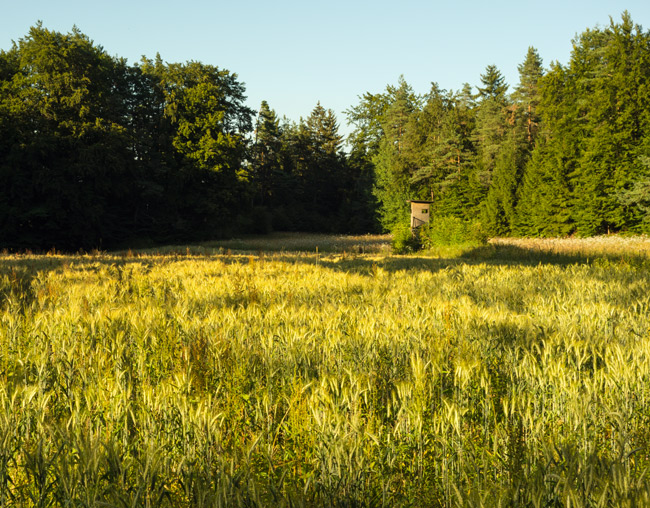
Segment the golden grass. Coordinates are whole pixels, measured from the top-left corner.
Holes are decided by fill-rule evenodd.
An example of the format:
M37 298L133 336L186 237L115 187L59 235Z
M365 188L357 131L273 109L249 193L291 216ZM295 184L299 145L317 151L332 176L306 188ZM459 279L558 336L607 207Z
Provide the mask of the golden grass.
M490 243L499 246L513 246L542 253L577 254L583 256L621 255L630 256L650 256L650 238L646 236L631 236L606 235L588 238L532 238L528 239L514 238L500 238L492 239Z

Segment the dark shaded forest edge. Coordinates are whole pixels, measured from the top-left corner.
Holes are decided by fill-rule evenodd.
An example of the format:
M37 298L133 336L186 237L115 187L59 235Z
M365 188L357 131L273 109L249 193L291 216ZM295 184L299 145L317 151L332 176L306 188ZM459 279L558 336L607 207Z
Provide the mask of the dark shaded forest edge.
M265 233L275 230L337 233L398 232L409 225L407 199L431 199L433 222L460 221L484 236L588 236L606 233L649 233L650 222L650 36L624 12L619 21L585 31L574 39L569 63L552 62L546 70L536 48L528 48L512 91L495 65L488 65L475 92L468 83L459 91L442 90L435 82L427 93L417 94L403 77L380 93L365 93L345 113L352 134L345 140L333 111L317 104L308 116L296 123L281 117L264 101L257 112L246 105L245 85L235 73L199 62L167 63L159 56L132 64L110 55L75 27L67 35L48 30L39 23L9 49L0 51L0 247L12 250L107 249L215 239L245 233Z

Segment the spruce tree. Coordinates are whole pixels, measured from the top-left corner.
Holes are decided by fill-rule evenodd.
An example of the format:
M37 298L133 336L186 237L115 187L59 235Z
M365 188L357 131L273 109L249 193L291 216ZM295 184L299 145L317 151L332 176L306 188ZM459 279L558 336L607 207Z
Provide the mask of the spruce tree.
M525 166L521 189L518 194L518 200L514 228L514 233L534 236L551 236L564 235L573 231L574 226L571 211L572 190L570 176L575 168L576 155L579 151L580 137L574 90L568 83L568 71L561 64L553 63L549 71L541 78L540 86L541 95L539 109L544 130L539 133L530 159Z
M306 119L301 119L300 123L284 130L283 134L287 157L283 163L285 172L289 171L293 174L295 203L292 214L297 229L333 232L340 230L339 212L345 198L343 190L347 184L346 159L342 149L343 137L338 133L339 128L334 111L325 109L319 102Z
M519 188L525 164L528 157L522 124L518 123L509 129L510 130L501 145L495 163L491 185L486 198L482 218L487 231L490 235L501 236L512 234L516 220L516 207Z
M448 118L451 107L450 95L433 83L422 110L412 114L411 131L412 143L414 154L412 160L414 168L411 178L411 182L423 188L427 198L433 198L435 194L439 194L437 187L439 183L449 172L449 167L454 165L454 153L451 145L453 133Z
M477 155L476 166L485 191L491 183L492 174L499 149L506 134L509 113L507 109L508 103L507 91L508 87L502 75L494 65L489 65L481 76L482 87L478 88L479 92L478 96L479 100L475 136L476 134Z
M424 107L412 115L408 126L417 133L410 136L414 142L413 148L414 156L409 159L413 167L411 181L414 187L414 198L430 199L434 201L433 210L438 212L445 208L443 201L449 202L448 190L450 186L458 183L461 172L466 169L474 154L471 140L472 114L459 95L441 89L434 83L426 99ZM454 207L454 215L458 214L458 207Z
M405 80L400 78L398 87L389 87L388 91L391 101L382 120L382 129L384 134L380 141L377 153L373 159L375 167L375 188L374 192L379 202L380 221L385 230L390 230L399 224L408 223L408 209L407 200L413 198L410 179L413 168L408 159L407 155L409 150L405 147L407 128L411 114L419 108L419 100Z
M454 167L439 184L440 190L440 197L434 204L434 208L437 213L444 216L449 215L461 218L465 220L475 220L477 211L483 196L483 188L478 179L478 174L475 170L475 162L477 158L477 152L476 147L477 137L475 133L477 113L477 105L470 85L466 83L460 92L454 95L453 107L447 116L447 121L451 126L449 140L455 155L455 163Z
M639 179L642 168L638 161L639 151L648 132L647 90L650 85L650 34L634 24L626 11L618 24L612 21L606 29L587 30L576 41L571 62L571 75L575 87L580 90L581 118L584 133L576 170L572 175L574 194L573 209L578 232L585 235L637 228L641 221L638 210L627 206L616 198L621 191L632 186Z
M537 109L540 100L539 91L539 81L543 74L540 57L534 48L529 48L524 64L519 65L520 81L512 96L514 103L508 108L506 133L499 147L495 161L492 179L483 210L483 221L488 232L494 235L507 235L512 233L517 222L516 209L519 190L524 169L533 147L539 124Z
M517 107L518 117L522 118L526 131L526 138L531 150L534 145L534 141L539 127L540 118L537 110L541 99L539 87L543 73L542 60L535 48L529 47L526 57L523 63L518 66L519 76L519 83L516 87L512 97Z
M640 222L637 230L646 233L650 232L650 157L644 156L639 158L639 161L643 167L638 179L631 187L621 190L616 196L620 203L629 207L640 216Z
M254 191L256 203L263 206L273 204L277 185L281 170L281 153L282 143L280 125L275 111L271 109L266 101L262 101L256 122L252 151L251 169L253 182L255 187Z
M389 93L379 93L373 94L368 92L360 97L360 103L345 111L348 124L354 127L348 139L348 143L356 153L363 152L371 159L378 151L380 142L384 134L383 127L385 114L391 102L391 98Z
M470 192L484 205L492 187L498 155L509 130L509 122L512 112L508 110L509 100L506 94L508 87L502 75L494 65L489 65L481 76L482 87L478 87L478 110L476 120L475 140L477 149L474 167L475 177L469 180L476 186ZM497 228L496 224L503 222L501 205L482 208L482 219L489 224L488 229L496 234ZM490 199L490 203L495 204L494 199Z

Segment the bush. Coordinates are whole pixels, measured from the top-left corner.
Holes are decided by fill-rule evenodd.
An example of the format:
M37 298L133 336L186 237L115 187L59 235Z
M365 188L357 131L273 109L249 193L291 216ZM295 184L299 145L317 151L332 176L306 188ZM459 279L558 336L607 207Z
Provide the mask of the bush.
M438 246L461 245L473 244L476 245L483 245L487 243L488 236L480 222L476 221L465 221L457 217L449 216L432 216L429 223L421 228L420 233L420 239L424 248L430 248Z
M422 245L418 236L413 234L409 226L405 224L399 225L392 231L393 238L392 239L392 249L395 254L403 254L416 251L421 249Z

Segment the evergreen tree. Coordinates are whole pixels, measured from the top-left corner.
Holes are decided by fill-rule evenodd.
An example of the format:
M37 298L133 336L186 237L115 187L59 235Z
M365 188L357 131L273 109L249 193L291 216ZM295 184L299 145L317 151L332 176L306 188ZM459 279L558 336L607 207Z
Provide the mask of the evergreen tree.
M407 134L411 139L409 144L412 154L410 158L414 169L411 179L412 183L424 188L424 193L428 198L433 199L434 190L455 165L456 159L453 145L453 127L447 119L452 106L451 97L434 83L427 97L423 110L412 113Z
M281 163L282 135L279 122L275 112L270 109L267 101L262 101L257 120L252 151L252 175L255 186L256 201L261 205L274 204L275 192L282 168Z
M520 81L513 95L514 103L508 108L506 133L499 146L494 166L492 179L483 210L483 221L488 233L494 235L507 235L512 233L517 222L516 209L518 193L523 173L533 147L539 124L537 108L540 101L539 90L539 81L543 74L539 56L534 48L529 48L525 61L519 67Z
M565 234L575 230L584 236L629 228L634 230L642 227L643 218L639 209L619 198L643 177L643 169L638 156L643 155L649 126L647 109L650 68L649 35L633 25L626 12L620 24L610 23L609 28L587 30L574 41L574 48L567 68L555 63L540 81L541 99L538 109L544 126L543 143L535 147L534 157L526 168L527 176L521 193L517 231L545 234Z
M337 214L341 198L341 189L340 185L343 171L343 157L341 152L343 139L338 132L339 126L332 109L327 110L318 103L304 124L304 132L308 141L309 154L307 169L304 173L305 179L306 192L309 196L310 205L307 215L314 217L314 228L328 231L336 231L338 226L333 219Z
M129 237L146 236L158 241L206 237L249 226L252 209L262 210L283 227L324 231L356 231L373 228L375 206L384 229L408 222L408 199L434 199L433 213L473 219L479 214L491 234L562 235L575 232L585 235L624 230L648 231L647 197L650 138L650 37L624 12L619 23L610 20L609 26L587 30L576 38L568 65L553 64L545 75L539 53L531 47L519 69L519 83L510 97L504 78L494 65L487 66L475 97L467 84L458 94L441 90L435 83L425 96L416 95L403 78L378 94L367 93L345 113L354 130L348 140L350 155L346 155L335 114L318 104L304 121L280 124L277 115L263 101L252 138L252 112L245 104L244 88L234 73L197 62L167 64L159 56L130 67L123 59L110 57L76 28L66 35L37 26L9 50L0 52L0 240L5 246L38 248L106 246Z
M341 153L343 138L338 132L339 128L338 122L334 113L331 109L326 110L319 102L305 122L312 144L314 152L318 153L322 157L334 158L338 157Z
M476 137L475 133L476 123L476 102L470 85L466 83L461 91L454 95L452 106L446 118L448 138L447 142L452 146L452 150L455 157L454 167L448 166L449 171L439 184L440 196L433 205L435 212L441 215L451 215L465 220L476 219L476 211L482 197L482 190L477 178L477 173L474 169L476 157Z
M495 65L488 65L484 74L480 76L483 87L478 87L479 97L482 101L487 100L495 100L502 103L505 103L508 86L502 74Z
M507 122L511 113L505 110L509 104L508 98L506 94L508 87L502 75L494 65L489 65L481 76L483 87L479 87L479 102L476 123L476 130L477 158L476 165L481 180L486 190L491 183L492 175L497 155L507 130Z
M494 65L489 65L481 76L482 87L478 87L478 101L476 119L475 137L476 155L474 161L473 174L468 177L467 182L471 187L466 190L466 194L471 197L473 205L473 213L481 213L484 221L496 224L500 219L491 213L500 213L498 207L485 208L486 199L493 184L493 179L498 155L503 143L507 136L507 132L512 122L512 111L508 109L509 103L507 92L508 87L502 75Z
M525 167L521 190L518 195L514 233L532 236L555 236L569 234L574 228L571 212L571 200L572 192L570 176L575 166L575 161L580 137L578 133L579 125L576 120L575 99L572 88L567 86L567 71L561 64L553 63L549 71L541 80L541 96L539 108L541 115L541 123L546 129L539 133L530 160Z
M571 195L567 176L561 154L554 152L555 144L544 137L537 145L527 166L524 174L516 210L516 221L513 228L515 233L519 235L530 236L555 237L568 235L573 232L574 228L571 212Z
M349 124L355 126L349 137L348 143L352 148L352 150L358 153L365 152L369 160L379 151L379 145L381 140L384 135L383 127L385 114L390 104L391 100L389 93L383 93L373 94L366 92L360 99L359 104L348 109L345 113Z
M540 119L538 111L538 107L541 99L539 87L543 73L542 60L535 48L529 47L526 57L523 63L518 66L519 76L519 82L513 94L513 99L517 107L519 117L523 118L526 130L526 138L530 149L534 147L534 142L539 126Z
M340 210L345 198L345 187L348 178L346 160L342 150L343 137L338 132L339 127L334 113L331 109L326 110L319 102L309 116L298 124L284 129L284 142L286 149L285 172L289 167L295 183L293 194L295 199L292 214L294 224L297 229L316 231L339 231L343 225L341 219Z
M645 233L650 232L650 157L644 156L639 159L643 166L644 170L639 179L629 188L623 190L618 193L617 198L622 204L636 209L637 212L641 214L641 222L639 230Z
M413 191L410 180L413 167L407 157L409 149L405 146L407 127L411 114L419 108L419 99L404 79L400 78L398 87L388 87L388 93L391 98L391 102L383 118L382 129L384 134L380 141L377 153L373 159L375 167L375 194L379 203L380 224L388 231L399 224L408 223L408 209L407 200L413 198Z
M634 25L627 11L619 24L612 22L605 30L587 30L575 42L571 62L571 84L580 91L581 115L580 119L584 134L576 169L572 175L574 191L573 210L578 232L587 235L639 227L642 220L638 209L627 206L616 198L621 191L634 185L644 171L639 161L639 150L648 134L648 88L650 84L650 34L642 32L640 27Z
M473 125L473 112L466 106L465 97L439 89L434 83L422 111L414 113L411 118L417 122L419 146L417 148L418 158L412 158L415 169L411 178L411 183L417 186L416 197L434 200L434 210L438 210L450 186L458 183L461 172L467 169L474 156L473 145L471 141ZM452 215L457 215L459 210L455 210Z
M495 164L492 181L484 204L482 220L488 234L495 236L504 236L511 234L516 217L516 206L517 194L525 161L527 154L523 147L519 129L513 127L501 145Z
M374 166L365 151L355 150L353 147L346 161L346 169L350 177L350 183L345 186L345 201L340 212L342 216L342 226L341 231L356 234L378 232L380 228L377 215L377 200L373 193L374 177Z

